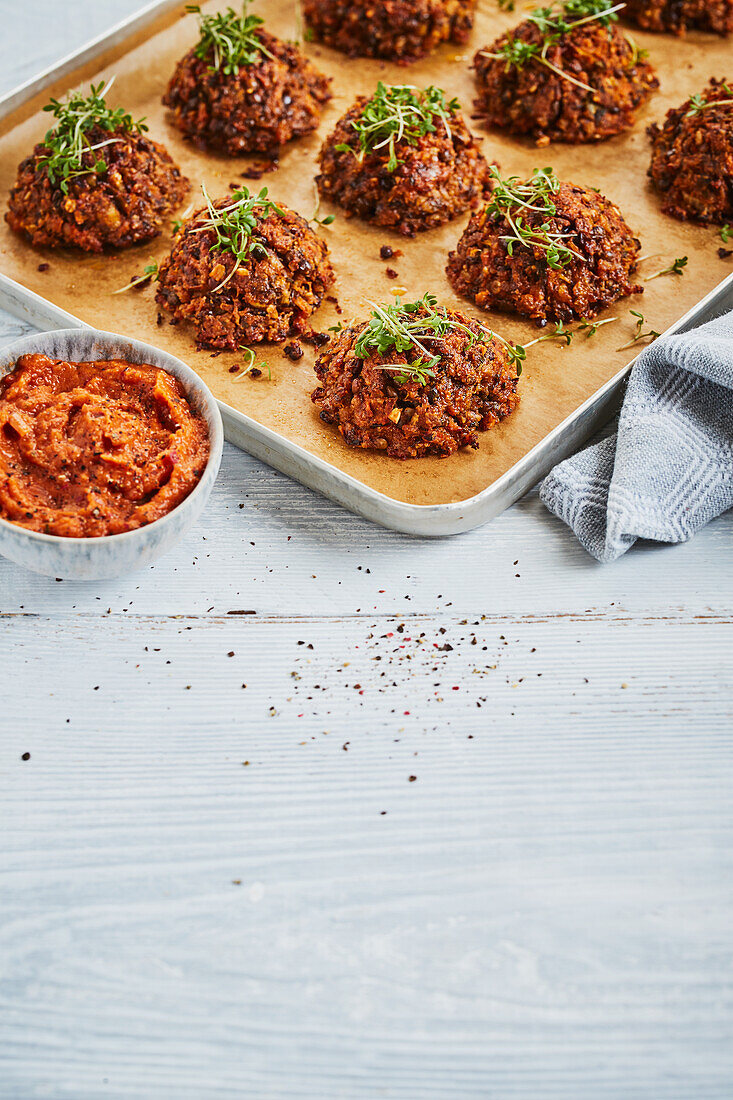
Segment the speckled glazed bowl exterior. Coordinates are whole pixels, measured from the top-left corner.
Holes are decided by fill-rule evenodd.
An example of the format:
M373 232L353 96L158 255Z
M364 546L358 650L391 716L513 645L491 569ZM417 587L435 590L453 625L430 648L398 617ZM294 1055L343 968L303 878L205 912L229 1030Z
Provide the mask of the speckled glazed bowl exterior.
M65 579L95 580L115 577L138 569L166 552L196 522L209 497L220 466L223 444L222 420L217 404L211 393L195 372L174 356L145 343L115 334L88 328L73 328L29 335L0 350L0 377L11 371L20 355L34 353L71 361L122 359L135 363L146 363L166 370L180 380L192 407L203 415L209 427L210 455L205 471L193 491L167 515L139 529L105 537L71 538L37 533L0 519L0 555L39 573Z

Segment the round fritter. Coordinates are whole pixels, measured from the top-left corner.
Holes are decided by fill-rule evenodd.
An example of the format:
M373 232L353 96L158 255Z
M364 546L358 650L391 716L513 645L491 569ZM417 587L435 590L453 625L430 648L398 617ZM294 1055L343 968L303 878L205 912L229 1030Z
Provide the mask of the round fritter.
M447 111L445 121L436 115L433 119L434 130L420 135L412 145L403 139L395 145L398 164L390 164L390 147L365 151L361 160L358 134L354 127L370 99L363 95L339 121L322 146L319 156L320 174L315 178L321 198L340 205L349 213L376 225L387 227L407 236L442 225L480 202L488 185L489 166L457 109Z
M537 59L537 54L519 66L508 63L503 52L508 49L518 52L531 47L541 51L546 40L536 23L528 20L475 55L474 61L478 90L475 110L490 124L515 134L532 136L540 146L551 142L586 143L604 140L629 129L634 123L636 110L658 86L658 80L651 65L616 26L590 22L577 26L550 42L545 55L552 68Z
M669 110L661 127L653 124L648 130L652 144L652 157L648 173L663 198L662 211L677 218L705 223L723 223L733 219L733 82L712 79L701 96L694 96L679 107Z
M327 45L352 57L368 57L381 58L405 64L426 56L439 44L446 41L462 44L467 41L472 27L476 0L304 0L303 13L307 24L315 36Z
M689 29L697 29L723 35L733 34L733 0L627 0L623 16L645 30L657 32L667 32L680 35Z
M563 182L551 197L557 213L550 215L543 211L524 211L524 225L537 233L525 244L505 239L514 235L505 215L492 213L489 205L473 215L455 250L449 257L446 274L455 290L482 308L516 313L538 321L566 321L592 317L610 303L644 289L633 282L640 246L616 206L598 192ZM559 240L573 252L564 265L553 267L548 261L548 243Z
M503 343L486 332L477 322L456 311L445 311L447 317L463 326L429 342L429 352L440 359L429 375L399 373L399 364L409 365L415 358L414 352L373 352L364 360L356 354L356 344L369 322L351 323L319 355L314 368L321 384L312 394L312 401L320 407L320 419L336 426L349 446L383 451L393 458L409 458L429 455L448 456L462 447L478 447L477 431L487 430L507 416L518 405L517 375Z
M175 322L187 321L196 325L197 347L236 351L244 344L281 341L306 329L307 320L318 307L334 279L326 245L301 216L282 205L255 201L245 189L194 212L177 233L170 256L160 264L156 302L172 314ZM246 202L257 226L249 237L249 251L240 262L232 251L217 248L217 229L209 226L212 212L231 211L238 201Z
M250 64L241 64L234 72L225 72L225 66L214 67L212 54L197 56L196 47L183 57L176 67L162 102L172 110L174 124L200 148L234 156L252 152L273 152L291 140L315 130L319 125L322 108L331 98L330 79L316 70L295 45L285 43L263 30L257 30L257 39L267 51Z
M26 235L35 246L54 247L73 246L89 252L100 252L107 248L124 248L152 238L158 234L167 215L180 204L190 186L165 148L144 135L122 127L112 131L94 126L85 135L90 145L103 146L84 154L84 165L89 165L90 172L68 179L66 194L57 181L52 183L43 162L49 151L43 143L36 145L32 154L20 164L16 183L11 192L6 220L13 230ZM95 161L106 164L104 171L94 171Z

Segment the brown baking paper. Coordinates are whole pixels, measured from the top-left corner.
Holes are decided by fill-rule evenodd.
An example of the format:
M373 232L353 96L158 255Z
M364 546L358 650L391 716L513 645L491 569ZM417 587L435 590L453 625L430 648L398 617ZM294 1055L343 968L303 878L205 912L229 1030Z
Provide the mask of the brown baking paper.
M602 315L619 318L588 339L579 333L570 347L542 344L530 350L520 383L521 405L502 425L480 435L480 448L443 459L423 458L404 461L347 447L335 430L321 423L309 396L316 383L312 348L294 365L276 347L264 346L260 357L271 367L272 378L233 380L228 368L242 361L242 354L196 352L191 328L156 324L155 286L114 296L112 292L128 283L152 257L161 260L170 248L170 234L116 255L94 256L35 250L10 232L4 220L0 232L1 271L91 325L141 339L169 350L192 366L221 400L378 491L411 504L437 504L466 499L489 486L625 365L634 352L617 350L635 331L629 308L642 311L649 326L661 332L722 280L733 268L716 254L721 242L715 229L683 224L661 214L659 200L646 180L650 149L645 126L705 86L710 76L733 78L730 42L696 32L681 39L633 32L659 72L661 88L640 113L634 130L599 145L534 147L531 143L472 127L484 135L483 151L507 173L527 175L536 167L551 165L561 179L598 187L618 205L642 243L641 280L685 254L689 259L684 275L658 278L646 284L644 293L617 303ZM358 94L373 92L377 81L438 85L459 98L466 116L471 116L474 86L470 65L474 52L521 19L522 13L503 14L492 0L479 0L475 30L467 47L444 46L430 58L409 67L374 61L350 60L315 43L305 44L305 53L333 79L334 97L317 132L284 148L278 170L266 174L260 183L244 181L241 174L256 158L226 159L197 152L170 124L160 100L175 63L197 39L197 21L178 12L160 19L144 39L138 36L99 60L71 74L4 120L0 132L0 195L7 196L18 164L49 127L49 116L40 112L45 102L93 79L117 78L109 101L147 119L151 137L164 143L192 183L191 199L199 203L202 180L213 197L225 194L230 183L269 187L269 195L309 217L314 213L316 160L320 143ZM432 290L443 304L479 317L510 341L524 343L540 334L534 325L498 314L484 314L454 295L443 273L447 256L462 232L469 215L410 240L344 217L338 208L323 207L319 216L335 212L335 224L318 230L329 243L344 320L367 315L366 298L390 301L394 285L406 287L408 301ZM294 0L272 0L254 5L273 33L287 39L298 35ZM333 305L326 303L313 317L314 328L325 330L338 319ZM399 260L380 261L379 250L384 243L403 250ZM399 271L396 284L385 276L388 265Z

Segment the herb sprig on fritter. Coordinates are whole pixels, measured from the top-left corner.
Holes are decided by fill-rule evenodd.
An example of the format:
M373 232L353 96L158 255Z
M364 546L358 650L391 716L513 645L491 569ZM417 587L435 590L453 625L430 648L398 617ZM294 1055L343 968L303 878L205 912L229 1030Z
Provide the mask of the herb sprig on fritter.
M622 3L613 5L603 0L569 0L563 5L533 9L526 21L534 24L540 32L540 41L530 42L510 34L496 52L482 51L485 57L506 61L507 67L522 69L532 62L540 64L574 85L590 92L594 89L551 62L547 56L550 48L560 42L563 37L575 29L588 23L595 22L602 26L609 26L618 20L617 12L626 6ZM628 39L637 59L645 53L637 49L632 40Z
M264 45L258 33L260 27L264 25L264 20L258 16L248 14L249 0L243 0L241 15L229 6L225 11L209 15L202 15L200 5L186 4L186 12L199 15L200 40L194 48L194 55L203 60L212 59L212 70L220 70L226 75L237 75L241 65L249 65L261 60L262 55L273 57Z
M93 144L87 135L94 127L111 133L120 130L130 133L148 131L144 120L134 121L131 115L121 108L109 108L105 98L113 83L114 77L106 83L92 84L88 95L75 91L64 101L53 99L42 109L54 115L57 125L48 131L43 142L45 151L38 160L38 166L45 169L51 183L58 186L64 194L68 193L69 181L91 173L101 174L108 169L104 157L95 156L91 159L89 154L97 154L99 150L120 140L117 136Z
M393 173L401 162L396 149L402 142L415 147L422 136L437 131L436 121L445 128L446 134L450 136L449 118L460 106L455 97L446 103L444 90L431 85L422 91L411 85L386 85L379 81L375 94L365 105L359 117L350 123L358 138L358 150L345 143L335 146L337 151L354 153L360 163L368 153L386 148L389 152L387 169Z
M267 198L268 188L262 188L258 195L252 195L246 187L233 191L230 202L223 205L214 205L204 185L202 188L209 216L195 224L191 232L197 233L214 230L216 238L209 251L229 252L235 259L235 266L214 290L219 290L229 282L241 266L246 262L251 254L267 252L265 246L255 235L261 218L273 212L283 215L281 208Z

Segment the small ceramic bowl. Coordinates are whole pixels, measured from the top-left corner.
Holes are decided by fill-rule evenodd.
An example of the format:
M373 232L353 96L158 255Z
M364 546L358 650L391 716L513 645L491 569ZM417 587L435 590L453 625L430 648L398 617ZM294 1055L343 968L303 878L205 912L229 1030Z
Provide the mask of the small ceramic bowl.
M209 427L210 455L203 475L191 493L169 513L147 525L127 532L102 537L74 538L37 533L0 518L0 554L36 572L64 579L96 580L114 577L140 568L166 552L197 520L209 497L220 466L223 443L222 420L216 401L207 387L191 369L171 354L136 340L89 328L76 328L29 335L0 350L0 378L12 370L21 354L45 354L53 358L77 362L110 359L119 359L156 366L169 372L181 382L192 407L203 415Z

